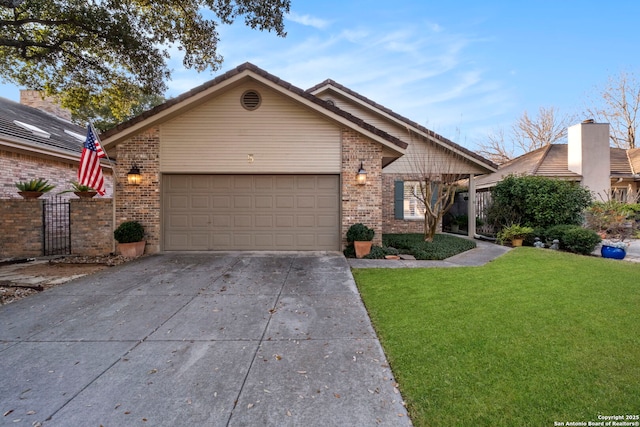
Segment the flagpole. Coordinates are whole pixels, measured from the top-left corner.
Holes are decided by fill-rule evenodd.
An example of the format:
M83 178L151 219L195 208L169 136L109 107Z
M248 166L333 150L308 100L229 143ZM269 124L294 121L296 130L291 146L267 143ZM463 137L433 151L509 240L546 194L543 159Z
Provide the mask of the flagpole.
M117 172L105 148L102 147L103 151L112 170L112 208L112 225L115 229L116 217L116 204ZM91 128L93 133L99 141L101 147L102 146L102 142L97 131L90 120L89 125ZM112 240L112 253L116 252L115 240Z

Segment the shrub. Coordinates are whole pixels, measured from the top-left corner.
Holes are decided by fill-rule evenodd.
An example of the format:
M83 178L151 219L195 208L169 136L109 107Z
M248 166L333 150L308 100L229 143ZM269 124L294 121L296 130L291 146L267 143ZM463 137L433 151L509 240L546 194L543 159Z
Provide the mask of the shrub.
M549 245L554 241L552 240L558 239L560 243L560 248L565 250L566 233L575 228L582 228L578 226L566 224L561 225L557 225L550 227L545 231L544 236L539 236Z
M114 234L114 238L120 243L128 243L139 242L144 239L144 228L139 222L135 221L127 221L122 223L115 229Z
M600 236L595 231L576 226L574 226L565 232L564 237L563 244L566 250L583 255L590 255L601 241Z
M377 246L372 246L370 253L363 258L370 259L384 259L388 255L398 255L399 251L393 247Z
M351 226L347 232L346 236L347 242L351 243L355 241L370 241L374 238L375 231L361 223L356 223Z
M578 225L582 223L582 213L591 201L591 195L589 191L576 183L562 180L533 176L518 176L510 175L505 178L492 189L492 205L489 210L489 220L498 227L514 223L532 227L548 227L560 224L573 224Z
M397 248L399 252L413 255L416 259L423 260L442 260L462 252L472 249L476 247L476 243L471 240L458 237L441 234L435 234L433 242L424 242L424 234L385 234L383 237L383 245L390 247Z

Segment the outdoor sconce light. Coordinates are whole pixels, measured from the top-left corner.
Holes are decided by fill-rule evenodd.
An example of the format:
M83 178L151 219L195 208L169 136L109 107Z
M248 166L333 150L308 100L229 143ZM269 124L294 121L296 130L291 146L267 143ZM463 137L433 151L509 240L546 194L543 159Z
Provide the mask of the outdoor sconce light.
M130 170L127 174L127 180L128 184L133 185L139 185L141 182L141 175L140 170L136 164L133 164Z
M356 179L358 185L362 185L366 184L367 174L363 167L363 163L361 161L361 164L359 170L358 170Z

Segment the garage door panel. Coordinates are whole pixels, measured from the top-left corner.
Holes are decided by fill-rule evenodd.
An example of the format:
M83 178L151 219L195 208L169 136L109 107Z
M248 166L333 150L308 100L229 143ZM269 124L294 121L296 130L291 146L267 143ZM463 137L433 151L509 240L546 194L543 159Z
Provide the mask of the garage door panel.
M246 214L248 215L235 215L233 218L233 224L235 227L244 228L252 228L253 224L252 220L253 216Z
M274 245L274 239L272 234L254 234L254 246L257 248L261 249L268 248L272 248Z
M271 215L256 215L255 218L255 224L256 228L260 229L269 228L273 228L274 222L273 216Z
M214 214L212 218L212 224L214 228L221 228L230 227L232 223L233 219L231 215L229 214L224 214L216 215Z
M269 209L273 208L274 203L273 201L273 197L271 196L256 196L255 201L255 208L258 209Z
M334 228L338 226L339 225L338 216L336 215L318 215L317 218L317 226L319 227Z
M306 195L302 196L297 196L296 201L296 207L302 209L306 209L306 208L310 209L315 208L316 202L316 197L312 195Z
M223 196L219 196L215 195L217 196L212 196L212 207L213 209L226 208L231 208L232 206L232 196L227 195Z
M295 246L295 242L294 235L292 234L286 234L282 233L276 235L276 249L286 250Z
M233 199L233 207L237 209L250 209L254 206L252 206L252 202L253 198L251 196L247 195L248 196L235 196Z
M192 215L191 218L191 227L193 228L202 229L208 229L211 222L209 215Z
M294 207L294 200L295 200L293 196L285 195L287 196L276 196L276 201L275 205L276 209L293 209Z
M194 195L191 199L191 208L194 209L209 209L210 207L210 197L207 195Z
M339 202L339 175L163 175L163 249L168 250L338 250L340 245Z

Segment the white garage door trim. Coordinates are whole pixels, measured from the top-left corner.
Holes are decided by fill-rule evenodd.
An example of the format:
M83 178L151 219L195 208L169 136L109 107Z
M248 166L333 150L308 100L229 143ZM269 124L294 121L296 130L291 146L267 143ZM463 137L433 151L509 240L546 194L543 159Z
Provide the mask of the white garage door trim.
M340 250L340 175L197 175L165 174L162 181L163 231L163 250Z

